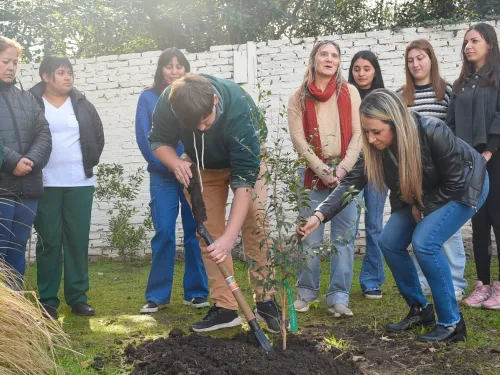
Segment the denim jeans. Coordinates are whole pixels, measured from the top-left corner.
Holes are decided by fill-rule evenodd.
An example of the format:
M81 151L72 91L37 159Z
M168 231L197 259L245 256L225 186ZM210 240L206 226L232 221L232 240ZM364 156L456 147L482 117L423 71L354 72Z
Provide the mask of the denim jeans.
M0 257L14 270L18 277L16 281L17 285L11 285L11 288L21 290L22 286L26 263L25 255L26 247L36 215L38 204L38 200L32 199L22 199L13 196L11 197L1 197L0 220Z
M456 290L465 293L467 286L467 282L464 276L466 261L466 255L463 243L461 231L459 229L453 236L444 243L442 249L447 260L450 266L454 288ZM415 255L412 255L413 260L417 269L421 286L423 290L430 289L429 285L416 259Z
M422 291L416 268L407 249L411 242L417 260L431 288L439 324L446 326L452 326L460 321L460 315L456 298L449 264L441 248L443 244L467 222L475 213L473 207L454 201L449 202L425 217L417 224L413 218L410 207L403 208L393 213L386 225L379 239L379 244L388 265L392 272L399 290L408 305L419 305L425 308L428 304L427 300ZM487 174L477 209L483 204L488 194L489 186Z
M355 228L357 219L359 215L357 210L358 198L357 198L331 220L330 240L333 247L330 257L330 281L326 298L326 302L328 306L340 303L348 306L353 274ZM323 246L323 238L325 225L322 224L302 242L303 252L306 257L306 267L300 271L297 284L297 294L299 299L310 302L318 298L320 290L320 257L318 253ZM300 217L306 218L312 215L315 208L328 197L332 189L308 190L310 208L301 204ZM299 171L303 177L303 170Z
M365 233L366 243L365 254L363 258L359 279L362 292L377 290L381 290L381 286L385 281L383 258L382 253L378 244L378 240L383 228L383 215L385 203L387 196L387 189L383 192L378 193L373 185L368 184L360 195L363 196L365 203ZM356 228L356 234L358 231L359 217Z
M184 300L190 300L196 297L206 298L208 294L208 282L202 258L198 239L196 237L196 225L189 205L184 194L182 185L178 182L173 174L167 173L150 173L151 211L155 234L151 241L152 255L152 263L146 289L146 300L155 302L159 304L166 304L170 302L174 272L174 262L176 250L176 221L179 211L179 203L180 201L184 236L184 246L185 266L183 282L184 288Z

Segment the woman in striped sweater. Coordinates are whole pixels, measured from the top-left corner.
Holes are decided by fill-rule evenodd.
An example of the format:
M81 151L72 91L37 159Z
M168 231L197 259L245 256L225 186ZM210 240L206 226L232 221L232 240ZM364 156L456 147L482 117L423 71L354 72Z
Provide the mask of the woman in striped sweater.
M445 121L453 87L440 76L438 62L433 47L427 40L420 39L410 42L407 46L405 53L406 69L406 82L398 91L406 105L423 116L432 116ZM466 257L462 239L461 232L457 231L443 246L443 250L450 265L457 300L462 300L467 284L464 275ZM424 294L430 295L431 291L428 283L414 257L413 259L418 271L421 286Z

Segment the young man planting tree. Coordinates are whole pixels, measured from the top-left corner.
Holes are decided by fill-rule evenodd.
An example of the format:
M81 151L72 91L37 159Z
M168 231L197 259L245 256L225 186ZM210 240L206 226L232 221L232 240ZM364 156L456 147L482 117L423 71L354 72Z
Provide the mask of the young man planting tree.
M153 124L149 139L156 157L171 170L182 184L187 187L192 177L190 167L194 161L198 165L208 219L204 224L216 241L208 247L201 241L202 254L209 281L210 293L214 305L203 319L192 326L192 331L201 332L237 326L242 322L237 313L238 305L216 264L225 261L232 274L233 268L231 252L241 229L245 257L253 261L249 273L256 303L256 315L264 319L270 332L280 332L280 308L273 299L274 291L265 291L260 281L269 274L269 263L266 257L267 248L263 231L255 231L266 223L259 219L260 210L266 206L267 190L264 182L260 177L260 144L258 124L260 119L259 111L250 97L235 82L206 75L188 74L176 81L164 91L157 104L153 116ZM233 190L234 196L229 217L226 225L226 209L229 187ZM179 141L183 142L186 155L182 158L177 156L175 149Z

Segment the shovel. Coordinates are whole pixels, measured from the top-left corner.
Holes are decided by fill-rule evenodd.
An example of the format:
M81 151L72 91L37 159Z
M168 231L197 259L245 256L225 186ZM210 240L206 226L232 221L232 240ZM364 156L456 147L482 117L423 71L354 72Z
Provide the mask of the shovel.
M230 273L225 262L217 264L220 271L225 279L246 319L252 331L255 335L261 347L267 351L272 350L272 345L260 327L254 314L234 278ZM191 199L192 210L193 216L197 226L197 232L201 236L208 246L214 242L204 224L207 219L206 209L202 194L197 167L193 164L191 167L192 177L188 189Z

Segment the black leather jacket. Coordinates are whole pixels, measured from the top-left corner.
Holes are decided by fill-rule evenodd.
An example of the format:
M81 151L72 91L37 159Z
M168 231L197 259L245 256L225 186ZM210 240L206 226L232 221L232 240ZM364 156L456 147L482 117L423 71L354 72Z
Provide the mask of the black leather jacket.
M42 171L49 159L52 148L52 140L49 125L34 97L27 91L21 90L12 84L0 81L0 136L3 140L5 153L0 172L0 196L19 196L34 199L41 197L44 190L43 186ZM25 176L15 176L13 172L22 156L34 162L33 171Z
M443 206L452 200L468 205L475 209L482 192L486 170L486 160L470 146L462 140L454 136L449 127L442 121L434 117L421 116L417 113L413 113L419 132L420 144L422 152L423 178L423 207L419 207L422 212L427 215ZM316 210L322 212L326 218L325 222L330 220L344 208L342 196L353 185L359 191L363 189L368 182L364 172L364 159L362 153L358 161L342 182ZM390 191L390 200L392 212L410 205L400 199L399 176L397 167L387 151L385 151L383 163L385 182Z
M93 169L98 163L104 147L105 141L104 136L103 125L99 116L94 106L88 101L83 93L74 88L69 93L75 114L78 121L80 134L80 141L82 153L84 171L87 178L93 177ZM33 87L29 91L34 95L43 111L45 111L44 104L42 97L45 90L45 82L40 82Z

